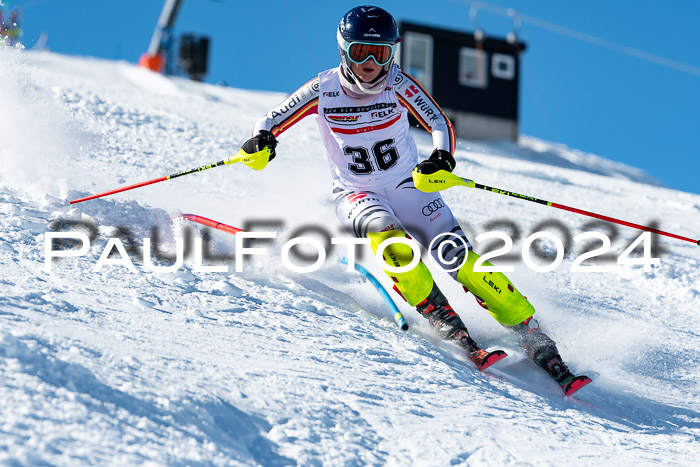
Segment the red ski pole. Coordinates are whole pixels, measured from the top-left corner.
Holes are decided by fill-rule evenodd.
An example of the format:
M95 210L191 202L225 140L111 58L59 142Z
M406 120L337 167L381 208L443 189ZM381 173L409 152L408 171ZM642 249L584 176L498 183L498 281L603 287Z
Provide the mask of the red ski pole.
M455 186L463 186L480 189L503 195L517 198L560 209L622 225L694 243L700 246L700 240L693 239L653 228L598 214L591 212L555 203L529 196L476 183L472 180L467 179L443 170L437 172L432 174L421 174L414 169L412 173L414 184L419 191L430 192L437 192Z
M191 214L180 214L179 217L183 218L192 222L198 223L209 227L227 232L235 235L236 233L244 231L242 229L225 224L202 216Z
M223 165L227 165L240 162L256 170L260 170L264 168L269 160L270 152L270 147L264 147L261 151L251 154L246 153L241 149L237 155L225 160L220 161L213 164L203 166L146 181L102 193L81 198L70 201L70 205L118 193L149 185L198 172Z

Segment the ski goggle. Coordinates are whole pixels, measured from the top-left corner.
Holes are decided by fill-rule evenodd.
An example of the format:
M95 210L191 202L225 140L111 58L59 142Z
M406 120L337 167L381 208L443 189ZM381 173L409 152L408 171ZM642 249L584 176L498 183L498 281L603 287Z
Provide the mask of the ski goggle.
M392 60L397 44L393 45L389 44L362 42L350 42L347 51L347 55L350 60L356 64L360 64L365 62L371 58L379 65L382 66L388 63Z
M388 64L392 59L398 45L398 42L395 44L355 41L349 42L342 38L339 30L337 36L338 42L341 48L345 51L346 55L351 62L358 64L365 63L370 57L380 66Z

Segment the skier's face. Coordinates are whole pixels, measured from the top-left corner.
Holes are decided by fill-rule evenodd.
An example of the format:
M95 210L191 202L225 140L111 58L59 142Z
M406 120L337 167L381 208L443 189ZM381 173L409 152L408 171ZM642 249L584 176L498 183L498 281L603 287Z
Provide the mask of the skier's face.
M382 66L378 65L373 59L370 59L360 64L355 63L351 63L351 69L359 79L363 82L367 83L372 81L378 76L382 69Z

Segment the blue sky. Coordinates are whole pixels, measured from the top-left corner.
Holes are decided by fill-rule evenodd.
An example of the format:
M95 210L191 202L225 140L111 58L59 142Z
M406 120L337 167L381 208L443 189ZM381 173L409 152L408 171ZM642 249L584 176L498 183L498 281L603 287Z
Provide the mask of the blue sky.
M514 28L512 20L496 12L495 8L514 8L524 19L518 35L529 45L522 59L521 106L521 132L640 167L670 187L700 194L700 171L696 166L700 150L700 47L696 36L700 18L700 2L689 0L662 2L643 0L591 0L587 2L563 2L559 0L489 0L484 2L494 8L480 10L477 21L487 34L503 37ZM222 81L234 87L291 92L319 72L338 64L335 28L344 12L362 3L355 1L295 1L185 0L175 27L176 34L191 32L209 35L212 41L208 82ZM42 32L48 33L48 48L57 53L94 56L135 62L147 48L162 7L163 0L1 0L6 11L15 6L20 10L25 45L32 48ZM398 19L472 32L469 0L390 0L373 2L391 12ZM586 34L593 43L575 38L571 30ZM637 58L635 50L651 54L648 60ZM622 52L614 44L630 47L632 55ZM666 65L659 64L658 56L668 61ZM689 66L685 72L679 64Z

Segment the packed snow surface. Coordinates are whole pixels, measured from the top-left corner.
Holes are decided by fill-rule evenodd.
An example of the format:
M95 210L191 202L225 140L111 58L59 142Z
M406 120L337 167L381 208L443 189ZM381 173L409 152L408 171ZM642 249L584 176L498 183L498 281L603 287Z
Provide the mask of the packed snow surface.
M700 336L700 248L692 243L658 236L652 250L660 262L646 272L641 265L616 265L615 259L640 235L638 231L484 191L454 188L442 193L479 252L486 249L474 238L492 229L507 232L515 242L506 262L516 267L509 276L535 306L540 321L574 371L592 376L594 382L569 399L524 353L502 327L442 271L434 275L482 347L506 349L509 357L481 374L454 345L441 341L405 302L397 302L412 329L400 331L372 284L336 261L346 250L330 251L322 269L308 274L292 273L281 264L282 245L302 227L312 225L334 237L343 237L330 197L330 177L315 123L310 118L281 136L276 159L260 173L236 163L72 206L67 201L215 162L235 154L260 115L284 98L283 94L226 88L163 77L127 63L12 50L0 52L0 464L195 465L694 465L700 455ZM477 182L696 238L700 232L700 196L661 187L641 170L525 136L518 144L459 141L456 172ZM236 273L236 236L181 221L178 213L191 213L254 231L276 231L277 239L256 244L267 253L248 257ZM563 263L551 272L535 272L519 259L525 238L542 229L554 233L567 245ZM193 254L169 272L147 269L143 241L155 234L159 250L174 256L178 238L206 239L203 265L228 271L200 271ZM94 239L86 255L56 259L46 273L45 237L50 230L90 235ZM588 260L583 265L610 265L609 272L573 272L576 257L601 245L600 240L572 241L574 235L598 230L613 239L608 262ZM111 238L118 238L128 254L123 258L116 247L99 272L93 271ZM361 260L389 289L391 282L366 253ZM415 136L423 157L431 151L428 135L416 130ZM540 243L549 258L534 261L544 266L553 260L554 243ZM174 262L154 258L155 266L166 267Z

